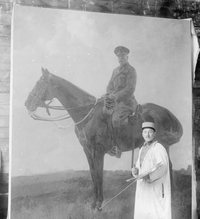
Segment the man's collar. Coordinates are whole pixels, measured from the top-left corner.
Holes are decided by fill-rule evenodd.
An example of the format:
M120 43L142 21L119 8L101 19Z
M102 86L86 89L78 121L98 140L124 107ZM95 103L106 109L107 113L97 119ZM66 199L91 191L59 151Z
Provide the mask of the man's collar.
M146 142L145 141L143 146L146 147L144 146L148 146L152 145L152 143L156 140L151 140L153 141Z
M122 68L126 67L130 65L128 62L126 62L118 67Z

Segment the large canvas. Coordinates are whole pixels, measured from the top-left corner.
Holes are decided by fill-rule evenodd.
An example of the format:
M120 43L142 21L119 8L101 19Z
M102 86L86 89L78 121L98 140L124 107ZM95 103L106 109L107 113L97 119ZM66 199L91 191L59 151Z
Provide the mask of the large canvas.
M131 165L136 161L138 154L138 148L134 150L134 155L132 159L132 151L123 152L120 159L106 154L104 158L103 190L104 198L101 209L91 209L93 198L93 185L87 158L74 130L75 126L85 117L77 117L75 122L71 118L59 121L37 121L30 116L25 105L28 96L44 72L49 72L67 81L81 89L80 95L87 93L92 100L96 101L104 95L113 71L119 64L113 50L118 46L124 46L130 49L129 62L137 71L137 82L135 94L138 104L153 103L168 109L179 121L183 129L183 134L178 142L169 147L169 156L172 163L173 174L172 181L172 214L174 219L191 219L191 207L192 199L191 195L192 153L192 56L191 25L190 20L176 20L125 15L86 12L28 7L15 5L13 21L12 58L12 91L11 120L12 126L11 133L12 137L11 144L12 149L11 158L11 219L25 218L36 219L40 218L47 219L63 218L112 219L121 218L126 219L133 218L134 208L135 183L126 189L129 184L126 180L131 177ZM50 116L45 108L37 108L37 115L48 120L65 115L68 111L50 109ZM54 99L50 106L61 106L60 100Z

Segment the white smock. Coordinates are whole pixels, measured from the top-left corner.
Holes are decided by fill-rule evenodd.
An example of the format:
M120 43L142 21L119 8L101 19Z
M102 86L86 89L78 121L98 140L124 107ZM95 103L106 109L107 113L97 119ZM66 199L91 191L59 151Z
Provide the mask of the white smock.
M141 164L140 159L142 148L140 150L138 159L136 163L136 167L139 171L139 175L150 171L155 168L156 164L161 164L158 168L149 174L151 182L148 182L143 179L138 179L136 189L135 202L134 219L171 219L171 190L170 177L169 162L168 155L164 147L156 141L151 144L151 145Z

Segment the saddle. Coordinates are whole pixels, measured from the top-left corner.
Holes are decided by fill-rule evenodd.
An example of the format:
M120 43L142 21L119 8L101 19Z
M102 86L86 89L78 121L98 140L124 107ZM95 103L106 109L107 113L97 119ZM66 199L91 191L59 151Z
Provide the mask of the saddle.
M130 106L127 106L122 103L120 105L120 103L116 106L115 100L108 97L110 96L106 95L105 95L104 99L103 114L105 116L111 121L108 123L110 127L110 130L113 130L113 133L114 145L108 153L110 156L114 156L118 158L122 157L121 156L121 151L119 143L121 140L121 131L120 127L123 126L127 125L128 123L133 126L136 125L139 114L143 113L142 112L142 108L141 105L138 105L134 108L136 108L135 112ZM114 126L113 119L113 115L116 110L119 116L120 115L118 119L119 119L119 128L118 126Z
M133 125L135 122L135 118L136 120L137 115L142 113L142 107L139 103L135 108L135 112L131 107L123 105L119 107L121 109L117 109L116 104L114 99L109 98L108 94L107 96L106 94L104 98L103 115L108 117L113 115L114 111L117 110L119 111L121 124L129 122L129 123Z

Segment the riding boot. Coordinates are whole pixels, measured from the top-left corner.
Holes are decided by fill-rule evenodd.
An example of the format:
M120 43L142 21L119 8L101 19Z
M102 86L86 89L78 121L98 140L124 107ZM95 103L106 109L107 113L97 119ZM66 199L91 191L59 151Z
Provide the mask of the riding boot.
M120 146L121 140L121 132L120 128L115 128L114 131L115 135L114 133L115 137L115 144L114 148L116 156L115 154L115 156L118 158L122 157L121 156L121 150Z
M113 135L114 133L113 137L113 141L114 145L110 151L108 151L108 154L111 156L115 156L116 158L120 158L121 156L121 152L122 154L120 146L121 137L120 128L114 128L114 132Z

